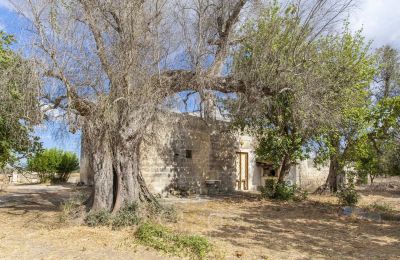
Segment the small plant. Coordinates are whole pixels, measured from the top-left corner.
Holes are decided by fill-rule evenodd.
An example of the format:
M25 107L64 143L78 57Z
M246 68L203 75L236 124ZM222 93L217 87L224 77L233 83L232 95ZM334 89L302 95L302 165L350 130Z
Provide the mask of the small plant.
M307 199L308 193L295 185L289 185L285 183L278 183L273 179L268 179L265 184L265 186L260 189L262 197L265 198L281 200L289 201L287 200L302 201L306 199Z
M152 247L159 250L177 255L190 255L195 257L199 259L204 259L209 251L211 250L211 246L207 239L203 237L194 235L186 235L182 234L174 233L165 227L160 225L149 223L144 223L139 227L135 233L135 237L139 240L138 241L144 245Z
M273 198L275 193L276 183L277 182L273 179L267 179L265 183L265 186L260 188L261 194L263 198Z
M393 212L393 208L390 204L386 203L382 203L382 204L375 202L374 203L368 206L368 210L369 209L373 211L377 211L384 212L388 213Z
M80 211L80 208L84 203L86 199L86 195L83 193L78 193L70 198L70 199L61 204L61 208L63 212L64 217L66 216L73 217L77 216Z
M345 185L341 188L337 194L338 200L339 198L339 203L340 205L349 206L353 206L357 205L359 199L359 195L355 189L354 184L348 184L350 185Z
M86 224L91 227L100 226L107 226L110 224L111 220L111 215L108 211L104 210L99 210L101 211L91 212L86 216L85 221Z
M111 220L113 229L115 229L123 227L136 225L139 223L140 219L138 216L137 208L138 210L137 204L133 203L127 205L120 210Z

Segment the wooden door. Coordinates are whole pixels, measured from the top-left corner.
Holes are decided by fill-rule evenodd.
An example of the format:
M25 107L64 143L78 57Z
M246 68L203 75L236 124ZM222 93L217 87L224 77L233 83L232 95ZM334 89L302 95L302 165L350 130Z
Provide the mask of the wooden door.
M236 189L239 190L248 190L248 153L241 152L237 152L239 153L236 153Z

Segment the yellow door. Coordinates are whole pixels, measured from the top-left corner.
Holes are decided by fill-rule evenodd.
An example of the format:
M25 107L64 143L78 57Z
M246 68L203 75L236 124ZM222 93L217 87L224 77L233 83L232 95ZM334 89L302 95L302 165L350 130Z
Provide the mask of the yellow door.
M248 153L247 153L240 152L236 153L236 189L239 190L248 190Z

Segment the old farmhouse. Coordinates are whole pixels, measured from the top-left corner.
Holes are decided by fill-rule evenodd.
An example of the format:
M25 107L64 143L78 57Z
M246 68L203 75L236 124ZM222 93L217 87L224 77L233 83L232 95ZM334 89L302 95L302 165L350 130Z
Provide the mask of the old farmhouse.
M274 178L276 172L272 165L264 162L257 161L254 146L254 140L249 136L229 132L224 121L220 121L210 126L201 118L197 116L171 113L172 123L160 126L158 130L158 136L142 143L141 150L140 169L149 188L153 193L162 195L179 192L185 194L208 194L212 192L229 192L237 190L246 191L255 191L264 184L266 178ZM301 162L292 168L286 180L308 190L313 190L325 182L328 172L328 167L320 169L315 168L311 160ZM93 183L93 179L88 168L84 147L85 143L83 137L81 153L81 182L89 185Z

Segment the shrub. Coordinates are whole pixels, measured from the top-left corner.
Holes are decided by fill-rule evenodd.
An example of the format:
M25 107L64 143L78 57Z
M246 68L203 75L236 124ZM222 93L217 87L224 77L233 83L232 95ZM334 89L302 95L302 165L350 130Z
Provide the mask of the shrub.
M261 187L261 196L264 198L282 200L289 201L287 200L301 201L307 199L308 193L295 185L289 185L285 183L277 183L275 179L268 179L266 182L264 187Z
M83 215L84 213L84 203L87 199L87 195L84 193L80 192L72 197L61 204L61 208L62 212L60 216L60 222L64 222L68 219L73 219Z
M375 211L386 212L393 212L393 208L390 204L386 203L382 203L382 204L375 202L374 203L368 206L368 209Z
M67 152L57 149L47 149L42 152L37 154L32 158L28 160L28 170L38 172L39 177L41 182L46 182L50 181L55 182L66 182L69 177L71 172L78 169L79 165L79 161L77 155L71 152Z
M148 223L144 223L139 227L135 233L135 237L139 240L138 241L144 245L152 247L159 250L177 255L190 255L202 259L206 257L207 253L211 250L211 246L207 239L200 236L179 234L175 233L160 225Z
M78 158L76 154L71 152L63 152L59 163L56 168L57 173L59 173L58 177L61 182L67 182L71 173L79 168L79 162Z
M140 219L137 213L137 208L138 210L137 204L133 203L127 205L120 210L111 220L113 229L123 227L136 225L139 223Z
M359 195L355 189L354 184L348 184L350 185L345 185L341 188L337 194L337 196L339 200L339 204L342 205L349 206L353 206L357 205L359 199Z
M85 219L85 223L89 226L91 227L100 226L108 226L111 222L111 214L106 210L99 210L101 211L92 212L88 213L88 214Z

